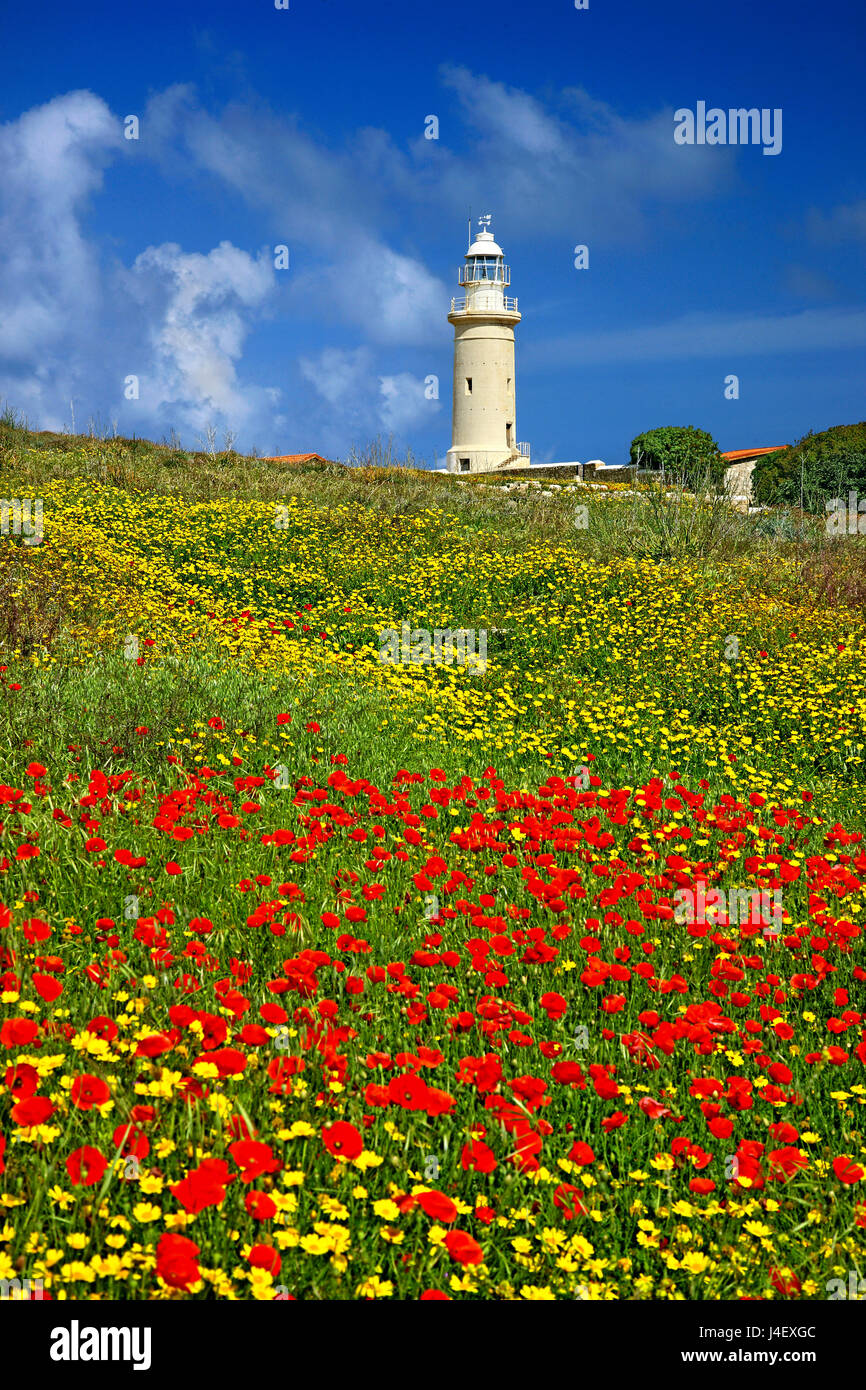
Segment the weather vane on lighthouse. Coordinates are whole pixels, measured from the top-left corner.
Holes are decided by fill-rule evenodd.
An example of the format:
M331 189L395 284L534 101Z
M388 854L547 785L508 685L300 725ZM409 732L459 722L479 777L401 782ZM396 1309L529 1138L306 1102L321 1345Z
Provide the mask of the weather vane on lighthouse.
M452 443L447 455L448 472L483 472L529 465L529 444L516 442L514 327L521 319L516 300L504 294L510 283L510 268L504 264L504 254L491 233L492 213L478 217L479 229L473 242L470 217L469 244L464 265L458 273L458 284L466 290L463 298L452 298L449 320L455 328Z

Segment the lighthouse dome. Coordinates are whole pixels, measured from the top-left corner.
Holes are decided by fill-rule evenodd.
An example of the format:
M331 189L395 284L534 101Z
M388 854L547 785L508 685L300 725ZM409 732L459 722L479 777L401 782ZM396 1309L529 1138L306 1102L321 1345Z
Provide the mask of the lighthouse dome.
M466 253L466 257L479 256L503 256L504 252L494 240L492 233L482 231L476 234L476 238Z

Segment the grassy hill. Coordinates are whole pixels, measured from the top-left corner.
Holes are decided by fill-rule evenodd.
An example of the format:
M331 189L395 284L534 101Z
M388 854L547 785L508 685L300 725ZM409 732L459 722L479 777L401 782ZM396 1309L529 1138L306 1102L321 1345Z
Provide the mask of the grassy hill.
M866 769L866 631L862 540L830 544L820 520L789 509L749 517L681 493L536 489L517 497L489 478L468 481L406 469L289 467L239 455L188 454L144 441L33 434L7 419L0 435L0 499L41 506L41 539L0 536L0 1042L8 1063L0 1099L0 1185L7 1198L1 1279L22 1261L56 1296L123 1298L743 1298L793 1291L814 1299L855 1259L863 1177L862 929L866 884L862 810ZM470 630L486 642L483 664L382 660L383 635L406 625L417 656L423 632Z

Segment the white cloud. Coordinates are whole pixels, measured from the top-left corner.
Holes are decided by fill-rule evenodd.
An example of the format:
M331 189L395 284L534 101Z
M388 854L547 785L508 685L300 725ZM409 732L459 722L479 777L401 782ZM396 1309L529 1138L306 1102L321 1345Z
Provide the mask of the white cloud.
M404 435L421 423L432 420L439 409L439 402L425 397L425 379L406 372L383 376L377 371L374 354L366 346L350 350L326 349L316 356L301 358L301 373L329 409L316 415L316 436L328 450L345 452L347 439L354 444L363 444L366 439L382 433Z
M367 342L388 346L420 346L447 342L450 332L446 317L448 299L445 285L427 270L420 261L399 253L365 235L349 239L337 259L296 276L291 294L291 304L301 309L305 303L315 305L319 320L343 323L361 331Z
M185 253L175 243L149 248L140 254L123 280L129 293L145 311L147 341L142 345L146 366L142 372L141 403L148 413L164 416L167 408L179 414L188 427L202 428L216 417L240 431L262 410L274 405L275 393L267 388L240 386L234 364L240 359L253 314L267 305L273 292L274 273L271 261L263 254L258 259L224 241L207 254ZM132 359L128 370L136 371Z
M380 407L380 414L384 427L398 435L409 431L425 420L432 420L440 408L438 400L426 398L424 380L404 372L396 375L380 377L379 387L383 403Z
M237 430L272 417L278 394L273 388L242 385L236 371L250 326L268 310L274 282L273 265L263 253L257 260L225 241L206 254L187 253L172 243L143 249L129 269L104 264L98 244L86 237L82 225L90 197L102 187L105 167L118 156L140 157L136 142L123 141L121 123L100 98L88 92L74 92L31 110L0 128L0 237L6 253L0 266L0 393L39 426L61 429L70 423L70 400L76 401L79 427L89 414L118 419L121 430L156 433L174 426L191 431L218 422ZM139 400L126 401L122 392L126 375L139 377Z
M102 313L102 288L98 253L81 232L80 219L89 198L101 185L105 166L121 147L120 125L101 99L83 90L57 98L0 127L0 242L5 250L0 262L0 352L7 395L24 408L38 407L46 384L60 377L74 390L77 378L70 365L85 348Z
M673 143L673 111L664 110L643 118L627 119L579 87L564 89L558 100L558 111L522 91L459 66L443 67L443 81L456 95L460 115L475 133L470 156L442 158L438 193L445 191L461 211L469 205L480 210L479 198L496 213L496 224L509 228L509 234L531 235L536 243L555 237L602 238L608 242L637 242L645 235L647 207L663 202L677 204L718 197L734 180L736 153L726 148L712 152L720 157L707 161L704 150Z

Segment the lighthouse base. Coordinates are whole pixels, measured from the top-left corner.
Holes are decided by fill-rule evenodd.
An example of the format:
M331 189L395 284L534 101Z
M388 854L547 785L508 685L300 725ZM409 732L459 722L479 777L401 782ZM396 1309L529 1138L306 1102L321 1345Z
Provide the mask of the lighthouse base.
M529 456L514 450L481 450L469 447L465 448L453 447L446 454L447 472L460 474L496 472L505 471L515 468L526 468L530 464Z

